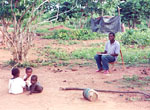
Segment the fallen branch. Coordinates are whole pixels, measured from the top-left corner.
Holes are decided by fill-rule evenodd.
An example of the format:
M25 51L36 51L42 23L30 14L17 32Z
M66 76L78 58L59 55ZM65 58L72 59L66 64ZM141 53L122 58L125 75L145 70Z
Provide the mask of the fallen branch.
M118 91L108 90L104 90L94 89L95 91L100 92L104 92L117 93L133 93L145 95L150 97L150 94L144 92L136 91ZM62 87L59 89L64 90L85 90L87 88L62 88Z

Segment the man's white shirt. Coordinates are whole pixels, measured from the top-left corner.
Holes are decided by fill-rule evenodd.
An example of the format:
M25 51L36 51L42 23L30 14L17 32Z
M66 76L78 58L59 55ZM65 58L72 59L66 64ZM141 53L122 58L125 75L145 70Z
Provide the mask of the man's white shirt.
M120 52L120 46L119 42L115 40L115 42L111 44L110 41L107 41L106 46L105 44L105 49L107 52L107 54L111 54L109 55L114 54L119 54ZM114 58L117 59L117 57Z

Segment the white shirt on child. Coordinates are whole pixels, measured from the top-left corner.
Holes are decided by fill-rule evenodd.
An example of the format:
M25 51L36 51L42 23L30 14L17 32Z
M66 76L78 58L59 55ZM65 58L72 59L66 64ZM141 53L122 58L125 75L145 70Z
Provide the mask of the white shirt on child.
M25 82L22 78L18 77L14 79L10 79L9 82L9 93L16 94L18 94L23 93L23 89L25 86Z
M27 86L30 87L31 85L31 76L25 81ZM27 78L27 75L26 75L22 78L25 79Z

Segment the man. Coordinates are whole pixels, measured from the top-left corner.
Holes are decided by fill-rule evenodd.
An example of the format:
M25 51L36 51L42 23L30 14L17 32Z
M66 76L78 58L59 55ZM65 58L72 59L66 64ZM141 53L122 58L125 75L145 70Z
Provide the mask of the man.
M99 69L95 72L99 72L103 70L104 70L105 75L106 74L109 73L109 68L108 63L116 61L118 54L119 56L120 50L120 46L119 42L115 40L115 34L112 32L110 32L109 35L109 42L108 40L105 46L105 51L103 52L97 52L97 53L94 58L95 58L98 68Z

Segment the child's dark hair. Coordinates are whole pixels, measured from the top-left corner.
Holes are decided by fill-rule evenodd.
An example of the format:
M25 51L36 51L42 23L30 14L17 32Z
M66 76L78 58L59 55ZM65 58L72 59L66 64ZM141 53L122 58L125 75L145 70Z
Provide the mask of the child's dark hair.
M26 71L31 70L32 72L32 68L31 67L27 67L26 70Z
M32 75L31 80L33 79L37 81L38 78L37 75Z
M18 76L18 75L20 72L21 71L17 68L13 68L12 70L12 74L14 77Z

